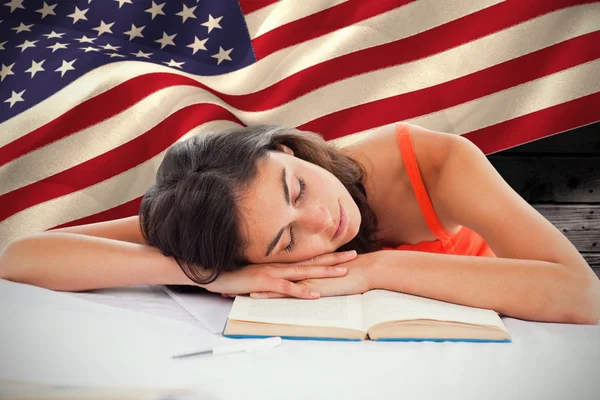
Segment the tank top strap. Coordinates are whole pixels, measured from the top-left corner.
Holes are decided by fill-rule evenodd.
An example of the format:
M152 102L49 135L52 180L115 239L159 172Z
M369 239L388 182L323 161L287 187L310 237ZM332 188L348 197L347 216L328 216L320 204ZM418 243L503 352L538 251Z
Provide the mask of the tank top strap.
M396 123L396 129L397 139L402 157L410 182L417 199L419 205L429 229L433 232L436 237L442 241L449 240L452 236L443 226L436 215L420 174L415 154L412 140L408 124L400 123Z

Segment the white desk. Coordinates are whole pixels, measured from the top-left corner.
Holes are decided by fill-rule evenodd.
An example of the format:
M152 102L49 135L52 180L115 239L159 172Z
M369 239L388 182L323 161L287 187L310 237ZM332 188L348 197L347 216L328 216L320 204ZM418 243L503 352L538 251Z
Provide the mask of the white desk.
M106 381L117 386L169 387L194 386L204 394L199 398L216 399L485 399L600 399L600 326L583 326L535 323L506 318L504 322L514 340L509 344L475 343L285 341L282 346L265 352L237 354L219 357L182 359L175 369L164 371L153 377L106 376ZM136 287L132 288L72 294L90 301L167 317L195 325L199 324L158 287Z
M359 398L506 399L600 399L600 326L583 326L526 322L509 318L503 319L513 339L511 344L469 343L394 342L388 343L364 342L360 343L305 341L285 341L283 346L267 352L243 354L199 360L189 359L189 366L175 376L164 377L163 383L187 385L193 383L218 398L304 399L315 398ZM137 310L196 324L194 320L158 287L137 287L130 289L74 294L85 299L115 306Z

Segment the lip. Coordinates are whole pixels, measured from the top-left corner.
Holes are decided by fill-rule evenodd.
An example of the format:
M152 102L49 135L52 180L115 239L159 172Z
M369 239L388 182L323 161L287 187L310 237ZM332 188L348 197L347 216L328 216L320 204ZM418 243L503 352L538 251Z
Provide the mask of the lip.
M332 240L337 238L341 233L345 231L347 224L347 217L345 211L341 205L340 203L340 215L338 221L338 225L336 230L332 238Z

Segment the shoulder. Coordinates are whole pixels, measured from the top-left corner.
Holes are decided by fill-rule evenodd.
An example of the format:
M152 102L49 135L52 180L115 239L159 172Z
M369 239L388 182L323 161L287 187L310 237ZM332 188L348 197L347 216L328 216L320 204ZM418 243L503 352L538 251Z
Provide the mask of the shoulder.
M388 169L404 171L404 163L399 148L396 125L403 125L408 127L411 137L415 156L425 184L435 179L451 153L456 151L457 147L469 146L470 141L458 135L433 130L415 125L403 123L395 123L383 126L358 137L354 140L350 137L340 141L340 148L346 153L360 162L376 169L379 166Z

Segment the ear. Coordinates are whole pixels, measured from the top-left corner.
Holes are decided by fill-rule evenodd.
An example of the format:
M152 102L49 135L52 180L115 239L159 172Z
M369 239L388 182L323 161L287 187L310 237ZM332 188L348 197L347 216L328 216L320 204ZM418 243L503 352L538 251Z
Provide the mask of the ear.
M292 156L294 155L294 151L292 149L285 145L281 144L278 145L278 150L279 150L287 154Z

